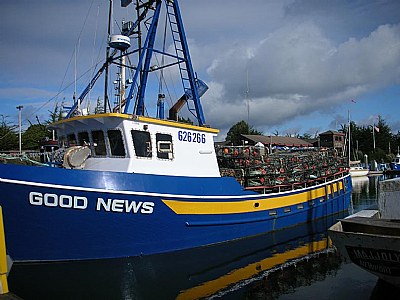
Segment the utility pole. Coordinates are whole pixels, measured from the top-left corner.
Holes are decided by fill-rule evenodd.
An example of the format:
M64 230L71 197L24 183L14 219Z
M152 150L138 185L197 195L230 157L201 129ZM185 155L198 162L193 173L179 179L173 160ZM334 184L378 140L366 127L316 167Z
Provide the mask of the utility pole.
M21 156L22 152L22 145L21 136L22 138L21 133L21 111L23 107L24 106L20 105L16 107L19 111L19 153Z

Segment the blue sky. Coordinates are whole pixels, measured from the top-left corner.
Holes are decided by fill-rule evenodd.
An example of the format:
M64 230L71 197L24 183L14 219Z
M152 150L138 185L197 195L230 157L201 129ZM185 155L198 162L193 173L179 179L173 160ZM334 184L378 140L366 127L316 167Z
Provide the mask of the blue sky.
M184 0L180 4L191 53L193 64L200 78L208 84L210 89L202 98L207 124L221 130L219 140L223 139L230 126L243 119L265 134L278 132L282 135L308 133L312 135L331 129L340 128L340 124L347 122L347 111L351 110L351 119L360 125L370 125L378 115L382 116L395 133L400 129L399 107L400 81L400 1L294 0L271 1L261 0L242 1L238 0ZM36 115L42 121L46 120L55 103L65 101L68 105L72 100L75 63L74 52L77 48L77 77L84 79L77 83L78 94L86 84L92 71L86 73L91 65L104 59L104 46L108 0L68 1L17 1L5 0L0 3L0 114L10 123L17 124L17 105L23 105L23 124L36 123ZM123 19L130 19L130 14L119 12L119 1L114 1L116 25ZM98 95L91 95L92 109Z

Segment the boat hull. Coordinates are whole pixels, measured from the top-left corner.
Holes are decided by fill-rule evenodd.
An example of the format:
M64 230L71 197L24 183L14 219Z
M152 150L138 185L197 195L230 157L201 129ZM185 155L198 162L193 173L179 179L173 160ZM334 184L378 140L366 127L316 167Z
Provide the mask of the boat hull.
M202 299L230 289L256 276L265 276L265 272L280 272L290 265L297 264L301 261L311 259L315 254L327 251L329 245L327 235L327 230L337 219L345 216L344 213L330 216L311 223L301 225L255 237L211 246L155 255L119 259L87 261L60 262L25 264L14 264L8 278L10 289L24 299L34 295L38 298L57 299L74 299L83 292L86 299L115 299L119 295L126 295L141 295L147 299ZM310 270L303 277L310 279ZM107 270L107 276L104 276L104 270ZM155 290L154 286L163 287Z
M349 176L308 188L276 194L262 195L244 190L233 178L208 178L180 177L62 169L55 168L8 165L0 165L0 204L3 210L7 252L14 261L56 261L113 258L161 253L204 246L257 235L305 223L346 210L349 206L351 194L351 181Z
M340 254L354 263L363 269L377 276L383 280L400 288L400 237L398 233L400 227L396 226L395 228L377 226L373 225L380 222L377 217L378 211L363 211L358 214L350 216L347 221L354 228L345 228L350 225L342 222L347 220L340 221L329 228L329 235ZM365 217L366 222L351 224L351 218L362 214L363 220ZM374 218L379 222L373 222Z
M369 170L367 169L361 169L363 168L358 169L354 169L350 168L350 173L352 177L358 177L367 176L369 172Z

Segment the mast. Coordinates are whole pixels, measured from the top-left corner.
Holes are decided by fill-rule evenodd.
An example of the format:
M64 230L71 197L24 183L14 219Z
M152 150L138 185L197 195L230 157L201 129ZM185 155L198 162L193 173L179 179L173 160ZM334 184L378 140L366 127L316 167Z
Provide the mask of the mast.
M107 104L109 103L108 94L108 80L109 66L108 62L109 58L110 48L109 43L108 44L107 42L106 54L105 78L104 97L104 114L107 110ZM109 7L108 26L108 37L107 35L108 42L110 41L111 30L112 14L112 10L113 0L109 0Z
M205 119L200 101L200 97L208 88L205 84L196 78L191 61L180 12L177 0L173 1L169 0L157 0L153 1L149 1L141 5L143 7L149 7L155 4L153 16L146 21L150 26L139 50L139 58L135 72L125 106L124 113L128 113L130 102L133 97L136 101L133 113L137 115L143 115L145 110L145 105L144 105L147 82L150 72L160 68L151 69L150 64L154 52L163 55L168 56L177 61L161 68L174 65L178 66L184 91L184 95L177 102L179 108L190 101L194 104L194 108L188 107L189 111L195 116L199 125L202 126L205 124ZM167 16L170 26L170 33L175 50L175 54L167 53L159 49L155 49L155 42L161 6L165 2ZM135 86L139 86L136 94L134 90Z
M141 22L138 22L137 26L138 38L137 36L138 42L137 40L138 45L138 49L142 49L142 35L141 26ZM139 0L136 0L136 6L137 18L139 21L140 14L140 10L141 6L140 5ZM141 87L142 82L143 70L142 66L140 63L140 68L139 73L140 71L139 78L139 84ZM139 56L138 58L140 62L141 60L141 56L143 55L142 51L139 51Z
M74 116L77 108L102 74L105 72L104 93L104 112L112 111L108 94L109 78L108 74L111 63L119 65L119 71L118 100L113 110L126 114L145 115L145 97L148 79L151 72L159 72L166 68L176 66L179 70L183 91L182 95L176 102L170 110L174 109L172 115L176 117L178 112L186 103L189 112L195 117L199 126L205 126L205 121L200 98L209 88L204 82L197 78L192 65L183 25L177 0L151 0L145 1L135 0L137 20L133 22L129 21L126 27L123 22L121 34L112 34L113 0L109 0L108 37L108 42L106 50L106 60L101 68L97 72L67 114L66 119ZM167 36L174 47L175 53L168 49L159 49L156 42L159 19L162 5L164 6L168 23L169 33L163 36ZM168 58L167 63L160 66L156 64L151 66L157 57L153 59L155 54ZM158 118L164 118L163 114L164 94L160 93L159 101ZM136 35L137 42L136 49L129 49L131 35ZM126 8L133 0L121 0L121 6ZM134 62L132 66L130 55L136 55ZM129 75L123 71L125 67L130 69ZM129 90L125 91L125 83L130 85ZM120 55L116 57L117 50L121 50ZM128 56L124 62L123 56ZM145 31L143 37L141 29ZM134 103L130 106L132 99ZM145 26L141 25L142 21Z
M351 127L350 114L350 110L348 110L348 160L349 166L350 168L351 154Z

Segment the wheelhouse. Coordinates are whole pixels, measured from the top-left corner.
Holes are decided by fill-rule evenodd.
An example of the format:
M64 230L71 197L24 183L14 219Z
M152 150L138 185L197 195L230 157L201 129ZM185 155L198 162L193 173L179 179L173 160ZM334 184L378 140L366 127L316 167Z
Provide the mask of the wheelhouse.
M82 168L88 170L111 171L162 175L183 176L220 177L219 170L215 154L213 137L217 134L219 130L170 121L114 113L110 114L83 116L67 119L53 124L51 128L56 130L60 141L60 147L84 147L90 149L90 155L85 161Z

